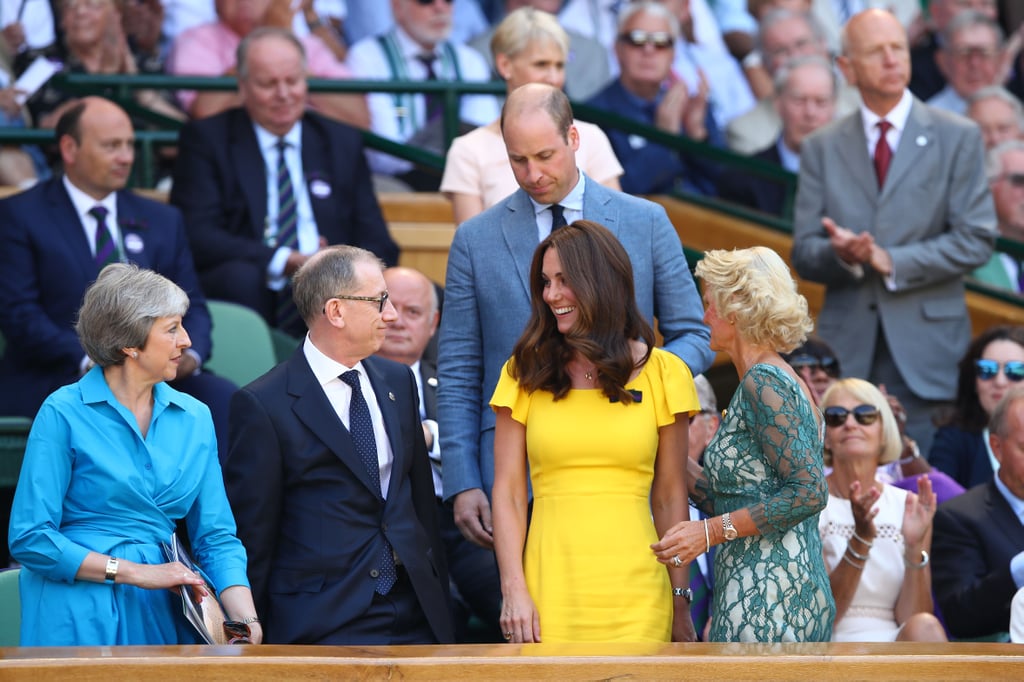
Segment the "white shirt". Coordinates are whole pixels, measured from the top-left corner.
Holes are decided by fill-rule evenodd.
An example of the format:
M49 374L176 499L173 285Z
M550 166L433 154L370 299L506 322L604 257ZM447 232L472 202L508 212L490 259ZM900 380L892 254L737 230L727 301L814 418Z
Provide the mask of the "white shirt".
M558 203L563 207L563 216L568 224L583 218L583 198L585 186L585 174L578 169L579 179L574 188ZM532 197L528 197L534 208L538 232L538 243L551 234L553 220L553 214L549 209L552 204L541 204L535 201Z
M913 101L913 97L909 90L905 90L900 100L884 117L876 114L870 110L862 103L860 107L862 123L867 141L869 158L874 158L874 151L881 133L877 125L883 118L892 125L887 132L886 139L893 155L895 155L908 120Z
M55 19L48 0L0 0L0 27L5 27L11 24L21 22L24 30L25 42L21 49L34 49L45 48L55 42Z
M288 168L296 201L298 252L308 255L315 253L319 247L319 235L307 189L305 176L302 165L302 122L298 121L283 137L287 144L285 152L285 162ZM267 245L272 246L276 243L278 228L277 216L279 207L277 177L278 151L277 147L278 137L253 122L259 148L265 161L267 197L267 209L264 230L264 240ZM287 247L281 247L276 250L267 267L267 277L268 287L274 290L282 290L287 283L284 271L287 260L293 249Z
M419 396L419 414L421 422L431 431L433 443L428 455L430 460L435 495L443 500L443 486L442 482L439 431L437 420L427 418L425 410L425 398L419 359L410 368L414 375Z
M373 427L376 444L382 497L387 498L394 457L384 424L383 417L374 391L361 362L357 362L354 367L348 367L328 357L318 349L307 334L303 346L303 352L309 365L332 407L346 430L350 429L349 416L352 393L352 388L339 378L341 374L352 369L358 370L361 390L368 407Z

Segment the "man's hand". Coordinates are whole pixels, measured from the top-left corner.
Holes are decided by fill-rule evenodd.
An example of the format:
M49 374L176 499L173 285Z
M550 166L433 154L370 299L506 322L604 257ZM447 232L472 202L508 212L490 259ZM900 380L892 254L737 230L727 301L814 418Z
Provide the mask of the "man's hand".
M891 273L893 268L891 256L885 249L876 244L872 244L869 264L875 271L882 275L888 277Z
M189 352L183 352L179 362L176 374L176 379L182 379L193 375L199 366L198 362L193 354Z
M655 127L666 132L677 135L681 133L683 129L684 118L690 98L688 92L688 87L685 81L679 79L667 89L655 112L654 123Z
M857 234L848 229L838 225L831 219L825 216L821 222L829 236L830 242L837 256L849 265L865 264L871 260L874 241L872 235L866 232Z
M687 137L695 141L705 141L708 136L707 124L706 126L709 101L710 86L703 69L698 69L699 82L697 92L688 99L683 114L683 126Z
M7 45L9 53L12 57L17 53L19 49L26 41L24 27L20 22L14 22L5 26L0 30L0 34Z
M493 530L490 504L484 492L478 488L465 490L454 497L454 521L466 539L486 549L493 549Z

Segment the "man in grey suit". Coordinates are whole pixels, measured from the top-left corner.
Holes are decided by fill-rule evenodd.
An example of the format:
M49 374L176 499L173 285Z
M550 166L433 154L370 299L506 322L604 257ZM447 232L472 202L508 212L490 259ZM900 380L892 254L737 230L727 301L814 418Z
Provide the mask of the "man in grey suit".
M848 81L859 88L864 104L858 111L809 136L802 145L792 256L793 265L802 278L826 284L826 299L818 320L818 334L836 351L847 374L881 383L904 403L909 416L907 432L926 453L932 438L931 411L956 393L956 364L969 342L970 326L964 296L963 276L989 259L996 235L993 205L983 169L983 147L979 129L965 119L927 106L909 93L910 61L905 30L890 12L870 9L855 16L846 26L839 65Z
M639 307L649 319L656 318L667 349L684 360L695 375L702 372L712 363L708 328L701 322L703 310L677 235L662 208L650 202L604 188L578 170L574 156L579 142L568 100L562 91L547 85L528 84L511 93L503 109L501 123L510 162L520 188L506 200L459 226L450 249L446 279L445 308L441 323L438 402L445 500L454 500L455 521L467 538L487 548L492 547L489 495L494 476L493 445L495 417L488 404L501 370L530 315L529 268L536 246L552 229L581 218L599 222L616 234L631 257Z

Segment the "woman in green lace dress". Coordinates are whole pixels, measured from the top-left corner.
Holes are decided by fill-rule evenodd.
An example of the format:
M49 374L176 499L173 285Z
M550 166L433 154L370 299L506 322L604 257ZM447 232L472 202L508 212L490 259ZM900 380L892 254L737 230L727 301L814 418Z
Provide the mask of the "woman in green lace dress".
M711 330L711 349L729 353L741 382L726 411L720 428L705 452L703 469L691 461L688 485L692 501L710 518L703 521L684 521L672 527L652 548L661 562L671 565L687 564L714 546L714 596L709 640L754 642L829 641L835 610L817 527L818 514L827 504L828 490L823 471L821 420L807 386L779 355L800 345L812 327L804 297L799 294L787 266L775 252L762 246L749 249L707 252L695 272L703 281L706 312L704 320Z

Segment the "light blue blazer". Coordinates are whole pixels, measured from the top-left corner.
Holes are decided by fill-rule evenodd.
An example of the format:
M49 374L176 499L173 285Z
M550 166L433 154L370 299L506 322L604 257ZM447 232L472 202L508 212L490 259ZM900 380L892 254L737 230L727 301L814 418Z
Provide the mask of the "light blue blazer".
M444 308L440 327L437 406L440 429L444 494L446 500L465 490L481 487L489 496L494 478L493 445L495 416L488 404L502 369L530 316L529 269L539 239L534 208L525 192L518 190L508 198L458 227L449 252ZM588 177L585 181L583 216L602 224L616 235L631 257L637 303L650 322L656 317L667 350L680 357L695 375L705 370L713 360L707 327L702 323L703 309L677 234L662 207L646 200L607 189Z

